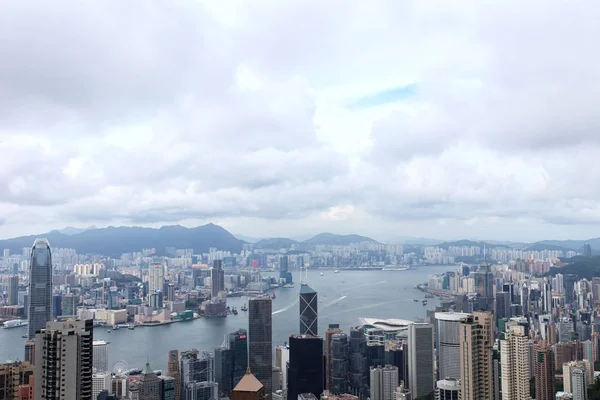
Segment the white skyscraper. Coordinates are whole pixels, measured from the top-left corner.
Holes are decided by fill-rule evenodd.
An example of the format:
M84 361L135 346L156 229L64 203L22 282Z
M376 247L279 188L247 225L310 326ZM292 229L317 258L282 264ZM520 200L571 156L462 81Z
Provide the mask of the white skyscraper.
M563 364L562 369L563 373L564 391L568 393L572 393L575 400L576 387L574 386L583 384L586 388L593 380L593 365L587 360L580 361L573 361ZM577 389L578 393L584 393L587 397L587 391L585 390L581 391ZM575 369L576 370L583 372L583 378L578 372L574 374Z
M95 372L103 372L108 371L108 363L107 350L108 342L101 340L93 340L93 367Z
M394 400L394 395L399 384L398 379L398 368L394 366L389 365L375 368L371 367L370 372L370 388L371 400Z
M424 396L434 392L434 367L433 334L433 325L424 323L414 323L409 325L408 334L408 367L409 371L408 384L408 388L414 397Z
M148 285L148 289L149 293L153 293L158 290L162 292L164 283L165 273L164 265L161 261L161 263L154 263L150 264L149 268Z
M96 399L100 393L105 389L110 395L112 391L112 380L110 372L99 372L92 375L92 399Z
M525 330L523 326L519 325L513 325L508 327L505 339L501 341L500 347L501 353L502 400L531 400L529 384L530 375L529 340L525 334Z

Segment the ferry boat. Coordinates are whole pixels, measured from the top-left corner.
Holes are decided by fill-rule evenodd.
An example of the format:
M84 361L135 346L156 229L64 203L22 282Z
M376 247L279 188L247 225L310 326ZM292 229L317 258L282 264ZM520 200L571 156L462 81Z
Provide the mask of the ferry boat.
M423 306L426 306L427 304L427 300L423 300L422 302Z
M118 330L120 328L119 325L115 325L117 324L113 325L112 330Z
M283 285L283 288L294 288L295 284L294 286L294 283L291 283Z
M240 309L245 312L246 311L248 311L248 309L245 303Z
M404 271L409 270L409 267L407 266L395 266L391 265L389 266L384 266L382 269L382 271Z
M333 273L337 273L336 274L341 272L337 269L333 271L335 272Z
M130 330L134 330L135 328L135 324L131 323L128 325L128 329Z
M20 327L25 326L29 325L28 324L27 320L15 319L17 320L10 320L5 322L3 326L4 329L8 329Z
M319 274L322 276L324 276L324 273L322 272Z

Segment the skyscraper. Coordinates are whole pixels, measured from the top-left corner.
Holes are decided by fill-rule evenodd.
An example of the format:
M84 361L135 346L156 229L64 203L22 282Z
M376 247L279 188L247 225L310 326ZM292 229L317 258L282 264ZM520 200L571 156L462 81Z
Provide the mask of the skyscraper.
M230 398L232 400L265 400L267 397L266 391L264 386L251 372L249 368L246 373L239 382L231 393Z
M183 399L204 400L218 399L218 385L215 379L214 356L211 352L200 352L197 350L186 351L181 353L181 366L180 370L182 386L181 390Z
M353 327L350 331L349 370L350 368L349 379L350 390L353 395L358 396L362 398L368 394L368 386L369 372L368 361L366 355L366 341L362 327Z
M536 398L538 400L554 400L556 391L555 372L555 361L552 349L545 341L535 344L535 376Z
M48 322L47 327L36 333L34 395L36 400L40 399L92 399L93 343L93 320L77 321L71 320L60 322Z
M280 385L283 390L287 390L287 374L289 359L289 347L286 345L277 345L275 351L275 360L276 358L275 366L280 368L281 374L281 385Z
M459 332L460 338L460 355L459 359L461 391L461 396L463 400L493 399L493 362L492 362L494 339L494 321L492 312L477 312L460 322Z
M460 359L460 336L459 331L461 321L463 321L470 315L465 313L443 312L435 312L436 326L436 339L438 359L438 379L453 378L460 379L460 364L456 361Z
M103 372L108 371L108 364L107 347L108 345L106 341L102 340L93 340L93 364L94 372Z
M23 399L19 395L22 391L29 392L30 389L34 389L30 385L30 377L33 377L35 367L28 362L22 362L18 361L4 364L0 364L0 399L6 400Z
M52 320L52 261L50 245L46 239L36 239L31 250L31 254L29 272L29 293L28 316L28 339L33 339L37 332L45 328L47 323Z
M248 310L249 318L248 343L249 367L256 378L264 385L267 395L270 396L272 389L272 300L268 297L250 298Z
M161 290L162 293L164 283L165 273L164 264L161 262L154 262L149 265L148 286L148 293L151 294Z
M459 400L461 386L459 380L451 378L447 379L439 380L436 384L436 400Z
M213 260L213 266L211 270L211 280L212 284L211 289L211 297L216 298L219 292L224 291L224 271L222 267L222 260Z
M502 400L531 400L529 384L530 374L529 345L524 326L518 325L512 325L507 328L504 340L500 340L501 358Z
M308 285L303 283L300 289L299 309L300 313L300 334L318 336L318 305L317 292L312 289Z
M19 284L18 275L14 275L9 278L8 291L8 304L9 306L13 306L18 305L18 298Z
M233 351L227 346L221 346L223 347L216 348L214 353L215 359L215 379L218 384L219 392L219 397L228 397L233 387Z
M149 363L147 363L142 371L141 378L138 382L139 384L139 399L150 400L162 400L162 382L160 378L154 372Z
M334 394L341 394L348 393L349 353L349 343L347 335L344 333L337 333L332 336L331 340L329 360L330 366L330 392Z
M233 380L232 384L234 388L246 373L248 366L248 346L247 331L244 329L241 329L229 334L229 348L231 349L233 358Z
M181 400L181 376L180 371L179 350L170 350L168 356L168 369L167 376L174 378L174 400Z
M408 346L409 352L408 356L409 372L408 386L414 398L430 394L434 392L434 362L433 339L433 325L424 323L411 323L408 328Z
M371 400L394 400L394 394L399 385L398 378L398 368L388 365L384 367L370 368L370 396Z
M333 335L340 333L343 331L339 328L339 324L330 324L328 329L326 329L325 334L324 346L325 352L325 389L331 390L331 374L332 376L331 367L331 343Z
M323 342L322 338L310 335L292 335L289 342L290 354L288 381L288 400L297 399L299 394L306 393L311 393L319 399L324 390L323 347Z
M588 400L587 391L587 380L585 371L580 368L574 368L571 372L570 378L571 382L571 392L573 396L573 400Z

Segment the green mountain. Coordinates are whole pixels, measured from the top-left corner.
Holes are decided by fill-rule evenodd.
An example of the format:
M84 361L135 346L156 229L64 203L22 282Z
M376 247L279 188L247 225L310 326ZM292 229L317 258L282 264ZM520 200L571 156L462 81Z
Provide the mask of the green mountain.
M284 248L288 249L293 245L298 243L297 241L287 238L265 238L267 239L262 239L255 243L254 244L254 248L265 249L279 249Z

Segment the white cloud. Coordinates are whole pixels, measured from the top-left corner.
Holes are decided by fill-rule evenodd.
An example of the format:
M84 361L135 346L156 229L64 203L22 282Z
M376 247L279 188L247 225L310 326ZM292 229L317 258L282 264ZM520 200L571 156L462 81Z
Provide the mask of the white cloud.
M367 233L381 239L409 235L448 238L472 237L532 240L547 237L593 237L600 226L600 176L596 163L600 142L600 121L596 109L600 82L594 40L600 33L594 17L600 9L596 2L579 2L577 7L558 1L483 3L476 1L348 1L168 2L124 3L116 0L97 3L54 2L51 7L27 1L0 4L0 183L6 189L0 192L0 235L6 237L70 225L146 224L220 222L232 230L259 236L291 236L322 231ZM397 101L360 108L350 106L361 99L411 84L415 92Z

